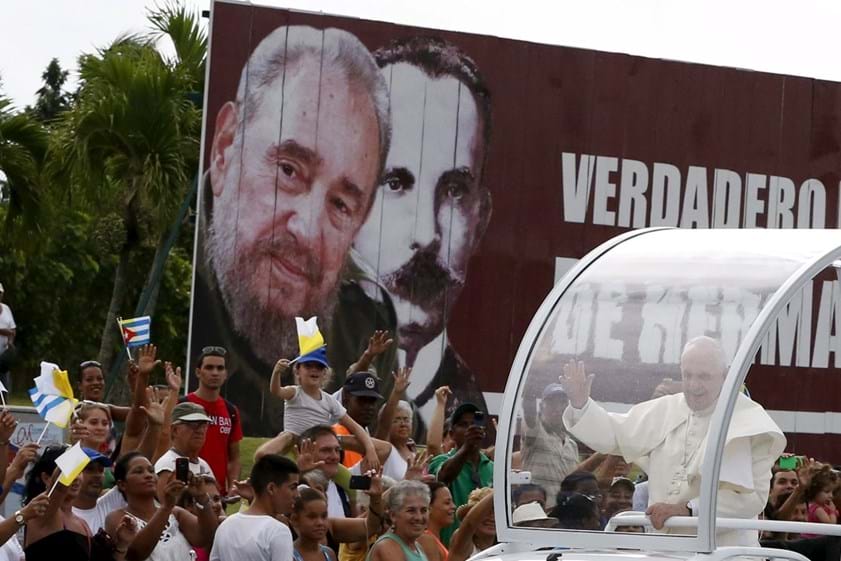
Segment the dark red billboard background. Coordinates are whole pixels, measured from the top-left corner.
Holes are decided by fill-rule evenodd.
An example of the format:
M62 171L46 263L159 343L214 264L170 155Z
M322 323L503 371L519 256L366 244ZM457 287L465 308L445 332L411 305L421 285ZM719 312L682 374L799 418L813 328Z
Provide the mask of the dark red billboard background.
M492 196L492 211L486 233L469 262L466 284L448 314L447 330L451 345L478 381L481 390L492 395L503 391L513 357L530 319L556 280L556 258L579 258L600 243L630 228L662 224L687 227L837 227L839 170L841 166L841 87L832 82L591 51L225 2L214 3L209 82L207 92L204 164L207 170L220 107L235 97L242 67L258 43L275 28L288 25L343 29L353 34L372 52L397 39L431 35L453 44L474 61L489 89L492 109L492 132L482 183ZM751 393L772 408L788 408L776 398L781 376L795 375L821 383L813 401L801 404L803 410L832 411L839 387L832 359L828 368L763 368ZM192 314L191 355L216 338L207 328L210 303L197 291ZM493 412L495 398L486 396Z

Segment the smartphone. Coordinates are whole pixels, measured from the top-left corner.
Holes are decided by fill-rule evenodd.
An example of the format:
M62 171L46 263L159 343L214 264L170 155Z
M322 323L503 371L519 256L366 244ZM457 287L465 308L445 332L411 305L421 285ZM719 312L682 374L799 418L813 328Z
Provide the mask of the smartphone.
M175 459L175 477L180 481L187 483L189 479L189 458L180 457Z
M351 475L349 483L349 488L355 490L369 490L371 485L371 477L367 476L359 475Z
M485 424L485 416L483 412L481 411L476 411L474 414L473 424L476 426L484 426Z
M780 457L778 461L778 465L781 470L787 470L789 471L796 470L800 463L800 456L786 456L784 457Z
M509 482L511 485L528 484L532 483L532 475L530 471L511 471L509 478Z

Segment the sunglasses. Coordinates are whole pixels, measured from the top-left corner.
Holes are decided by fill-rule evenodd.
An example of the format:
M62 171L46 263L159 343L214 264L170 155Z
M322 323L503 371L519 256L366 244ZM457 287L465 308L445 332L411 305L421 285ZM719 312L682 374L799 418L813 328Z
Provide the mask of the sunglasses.
M227 350L223 347L219 346L207 346L201 349L201 354L213 354L221 356L225 356L227 354Z
M77 404L74 406L74 410L78 411L78 410L88 406L93 406L105 408L109 408L109 405L104 403L90 400L79 400Z
M101 363L97 361L93 360L89 360L81 363L80 364L78 369L83 370L89 367L97 367L101 369L102 367Z

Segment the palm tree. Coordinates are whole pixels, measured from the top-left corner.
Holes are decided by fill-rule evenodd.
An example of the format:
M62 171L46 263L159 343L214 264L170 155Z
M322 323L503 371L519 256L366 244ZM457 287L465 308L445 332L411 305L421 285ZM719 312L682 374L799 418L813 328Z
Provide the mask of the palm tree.
M56 141L53 146L54 175L63 178L84 197L102 204L115 205L122 218L120 247L109 307L100 342L99 359L108 368L118 344L120 335L114 324L125 302L129 284L129 267L135 251L142 245L159 247L165 227L171 220L192 176L198 158L200 110L187 98L195 79L188 69L180 67L177 61L166 61L148 39L137 36L127 36L118 39L106 49L80 58L81 85L75 107L62 115L56 130Z
M25 231L31 232L39 228L38 221L42 195L42 167L47 149L48 139L46 131L39 122L26 113L13 111L11 100L4 96L0 96L0 171L5 177L4 198L8 198L9 205L5 220L3 237L9 240L13 237L13 226L20 218Z

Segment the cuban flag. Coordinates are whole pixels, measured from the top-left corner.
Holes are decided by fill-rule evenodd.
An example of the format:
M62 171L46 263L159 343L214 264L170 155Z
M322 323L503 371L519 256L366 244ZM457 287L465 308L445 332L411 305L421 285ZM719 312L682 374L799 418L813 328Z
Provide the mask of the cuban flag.
M119 321L120 326L126 346L130 348L146 345L150 343L150 334L151 316L141 316L143 317L133 318L125 320L121 319Z

